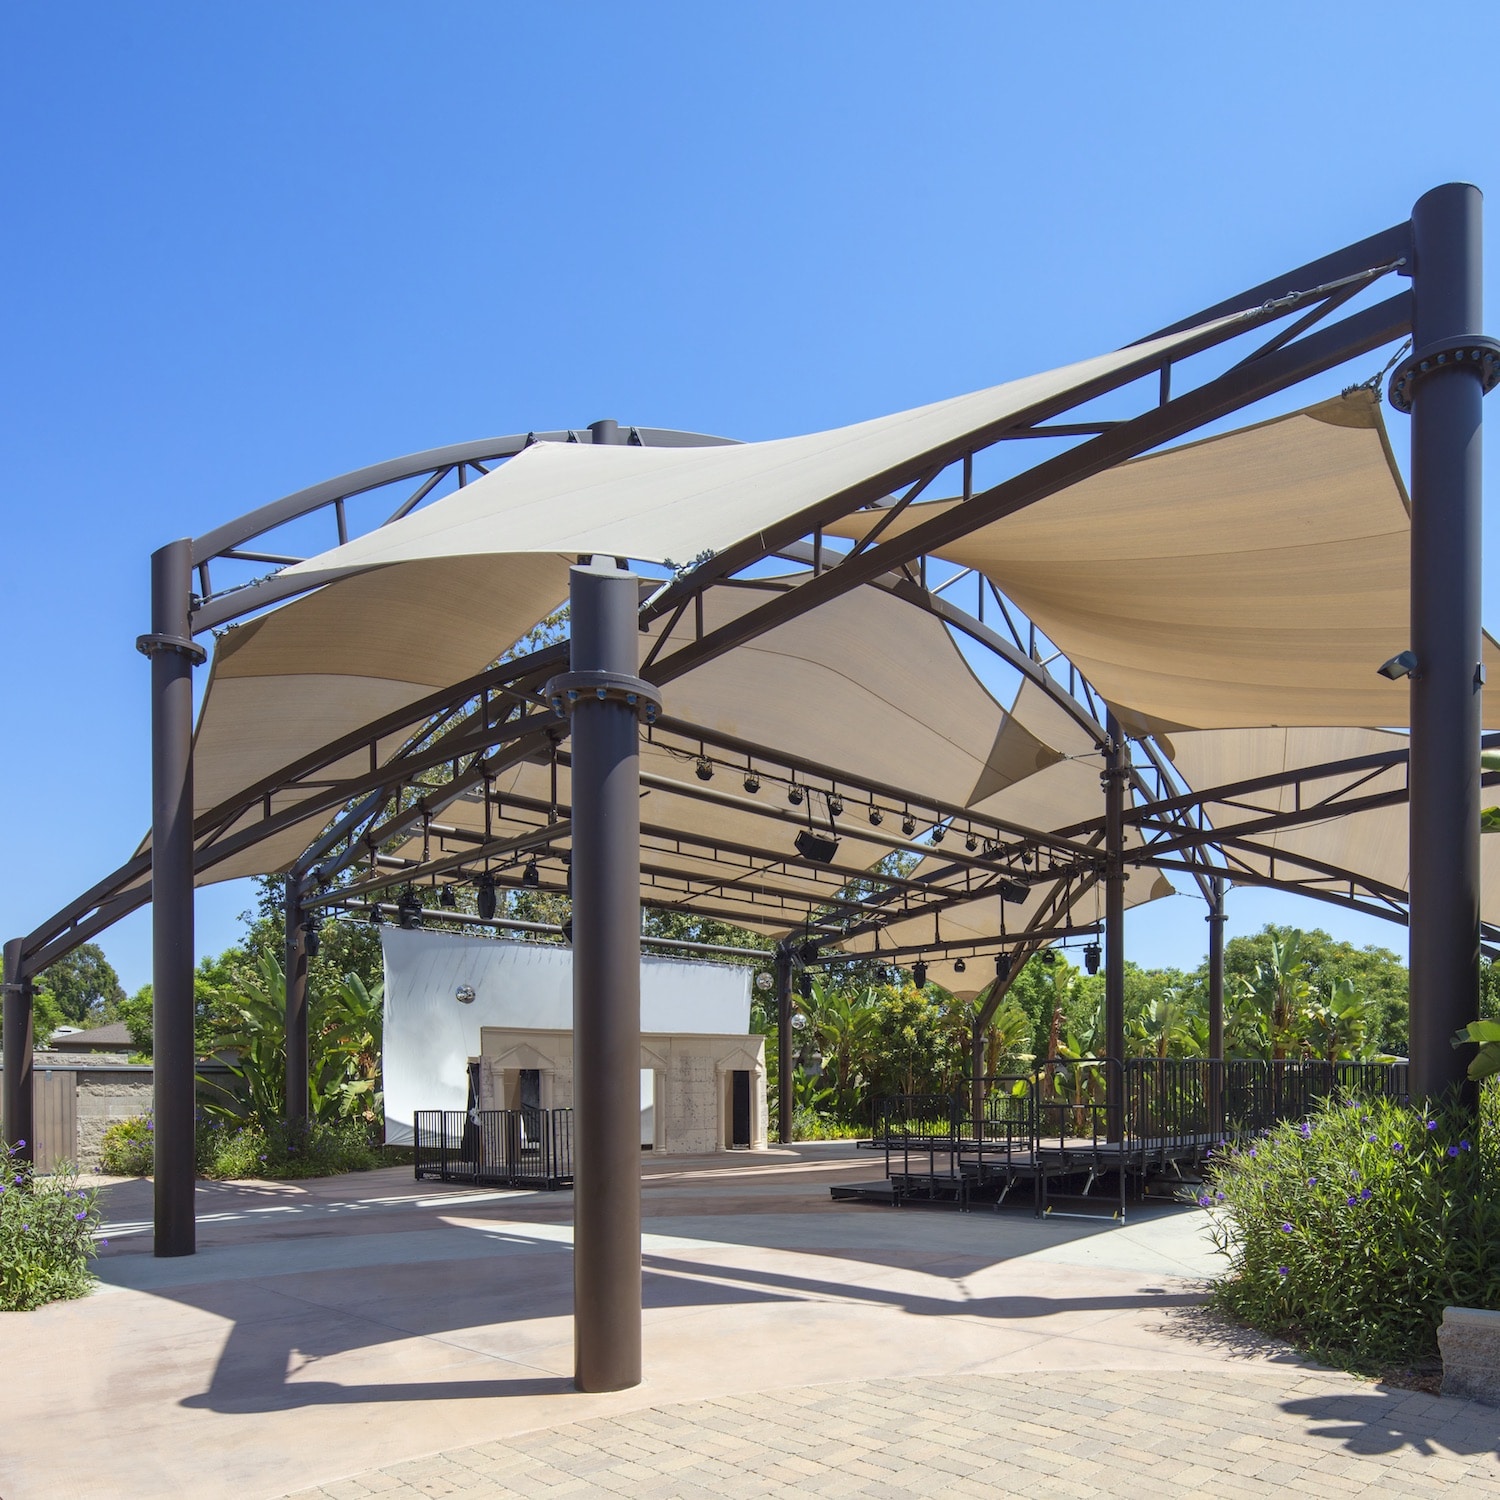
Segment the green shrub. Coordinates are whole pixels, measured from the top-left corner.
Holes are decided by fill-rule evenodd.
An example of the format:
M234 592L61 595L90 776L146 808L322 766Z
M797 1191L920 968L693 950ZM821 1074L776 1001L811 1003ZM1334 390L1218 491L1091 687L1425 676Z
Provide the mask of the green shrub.
M799 1109L793 1113L793 1141L806 1141L861 1139L871 1135L868 1126L857 1123L847 1123L813 1111Z
M290 1126L284 1121L238 1123L214 1119L200 1122L198 1129L198 1170L203 1176L220 1179L282 1179L317 1177L371 1169L382 1163L367 1124L359 1120Z
M0 1184L0 1311L24 1311L50 1302L87 1295L93 1284L87 1261L98 1252L92 1235L100 1220L93 1189L79 1186L72 1167L57 1169L49 1178L37 1179L30 1164L19 1158L19 1144L0 1150L5 1179Z
M1307 1122L1287 1124L1219 1153L1200 1201L1214 1211L1216 1245L1230 1260L1230 1273L1214 1287L1217 1306L1263 1331L1288 1335L1307 1349L1358 1367L1390 1367L1434 1357L1437 1327L1447 1304L1500 1310L1500 1100L1489 1091L1480 1120L1452 1104L1422 1112L1388 1100L1326 1104Z
M146 1176L153 1172L154 1150L153 1127L150 1115L118 1120L106 1127L101 1140L100 1170L106 1174L125 1176Z

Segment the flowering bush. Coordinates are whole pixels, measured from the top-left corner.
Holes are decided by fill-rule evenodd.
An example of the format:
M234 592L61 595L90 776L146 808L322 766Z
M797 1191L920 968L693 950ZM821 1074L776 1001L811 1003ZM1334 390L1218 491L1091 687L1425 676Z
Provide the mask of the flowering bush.
M1216 1247L1230 1258L1230 1273L1214 1288L1217 1306L1264 1331L1290 1335L1305 1346L1360 1365L1393 1365L1435 1356L1436 1330L1446 1304L1500 1309L1500 1097L1487 1091L1481 1120L1451 1104L1424 1112L1387 1100L1324 1104L1310 1120L1286 1124L1216 1154L1200 1203L1213 1210Z
M4 1179L0 1183L0 1311L27 1311L49 1302L86 1295L93 1285L87 1262L97 1253L92 1234L100 1221L93 1189L79 1186L71 1168L58 1169L49 1178L37 1179L30 1164L18 1155L23 1142L0 1150Z
M107 1126L101 1139L100 1170L110 1175L131 1176L147 1176L153 1171L154 1148L150 1114L116 1121Z

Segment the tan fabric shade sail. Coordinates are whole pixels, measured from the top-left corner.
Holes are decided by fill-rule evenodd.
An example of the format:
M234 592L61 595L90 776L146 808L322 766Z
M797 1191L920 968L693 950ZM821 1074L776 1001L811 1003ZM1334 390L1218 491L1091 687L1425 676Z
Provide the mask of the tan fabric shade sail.
M1135 731L1299 725L1401 726L1408 720L1408 685L1378 676L1376 668L1409 645L1409 516L1405 492L1390 453L1375 392L1362 389L1300 412L1117 466L942 547L941 556L987 575L1070 658ZM897 534L956 501L913 505L887 529ZM828 528L842 536L861 537L878 516ZM1487 707L1487 727L1500 727L1500 702ZM1485 639L1485 661L1500 664L1494 642Z

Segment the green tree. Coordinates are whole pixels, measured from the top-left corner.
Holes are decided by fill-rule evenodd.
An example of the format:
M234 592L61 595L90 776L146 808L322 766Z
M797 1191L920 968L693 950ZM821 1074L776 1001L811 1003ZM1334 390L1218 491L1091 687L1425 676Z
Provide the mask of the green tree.
M35 989L49 994L66 1023L81 1026L100 1024L112 1018L114 1009L126 996L117 974L97 944L84 943L37 975Z
M59 1027L69 1024L51 992L43 988L36 988L33 993L33 1039L35 1047L42 1048L46 1046L52 1035ZM3 1018L0 1018L0 1044L4 1043Z

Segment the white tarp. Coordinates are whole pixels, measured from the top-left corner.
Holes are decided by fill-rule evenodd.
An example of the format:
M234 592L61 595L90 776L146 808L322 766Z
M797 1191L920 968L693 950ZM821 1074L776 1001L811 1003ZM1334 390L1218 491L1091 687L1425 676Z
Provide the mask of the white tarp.
M387 927L381 931L384 966L384 1038L382 1068L388 1142L410 1144L415 1109L462 1110L467 1104L468 1058L479 1056L481 1027L572 1030L572 950L565 947ZM648 957L641 964L641 1029L645 1034L742 1035L749 1033L751 967ZM475 1000L464 1004L455 997L461 985L473 988Z

